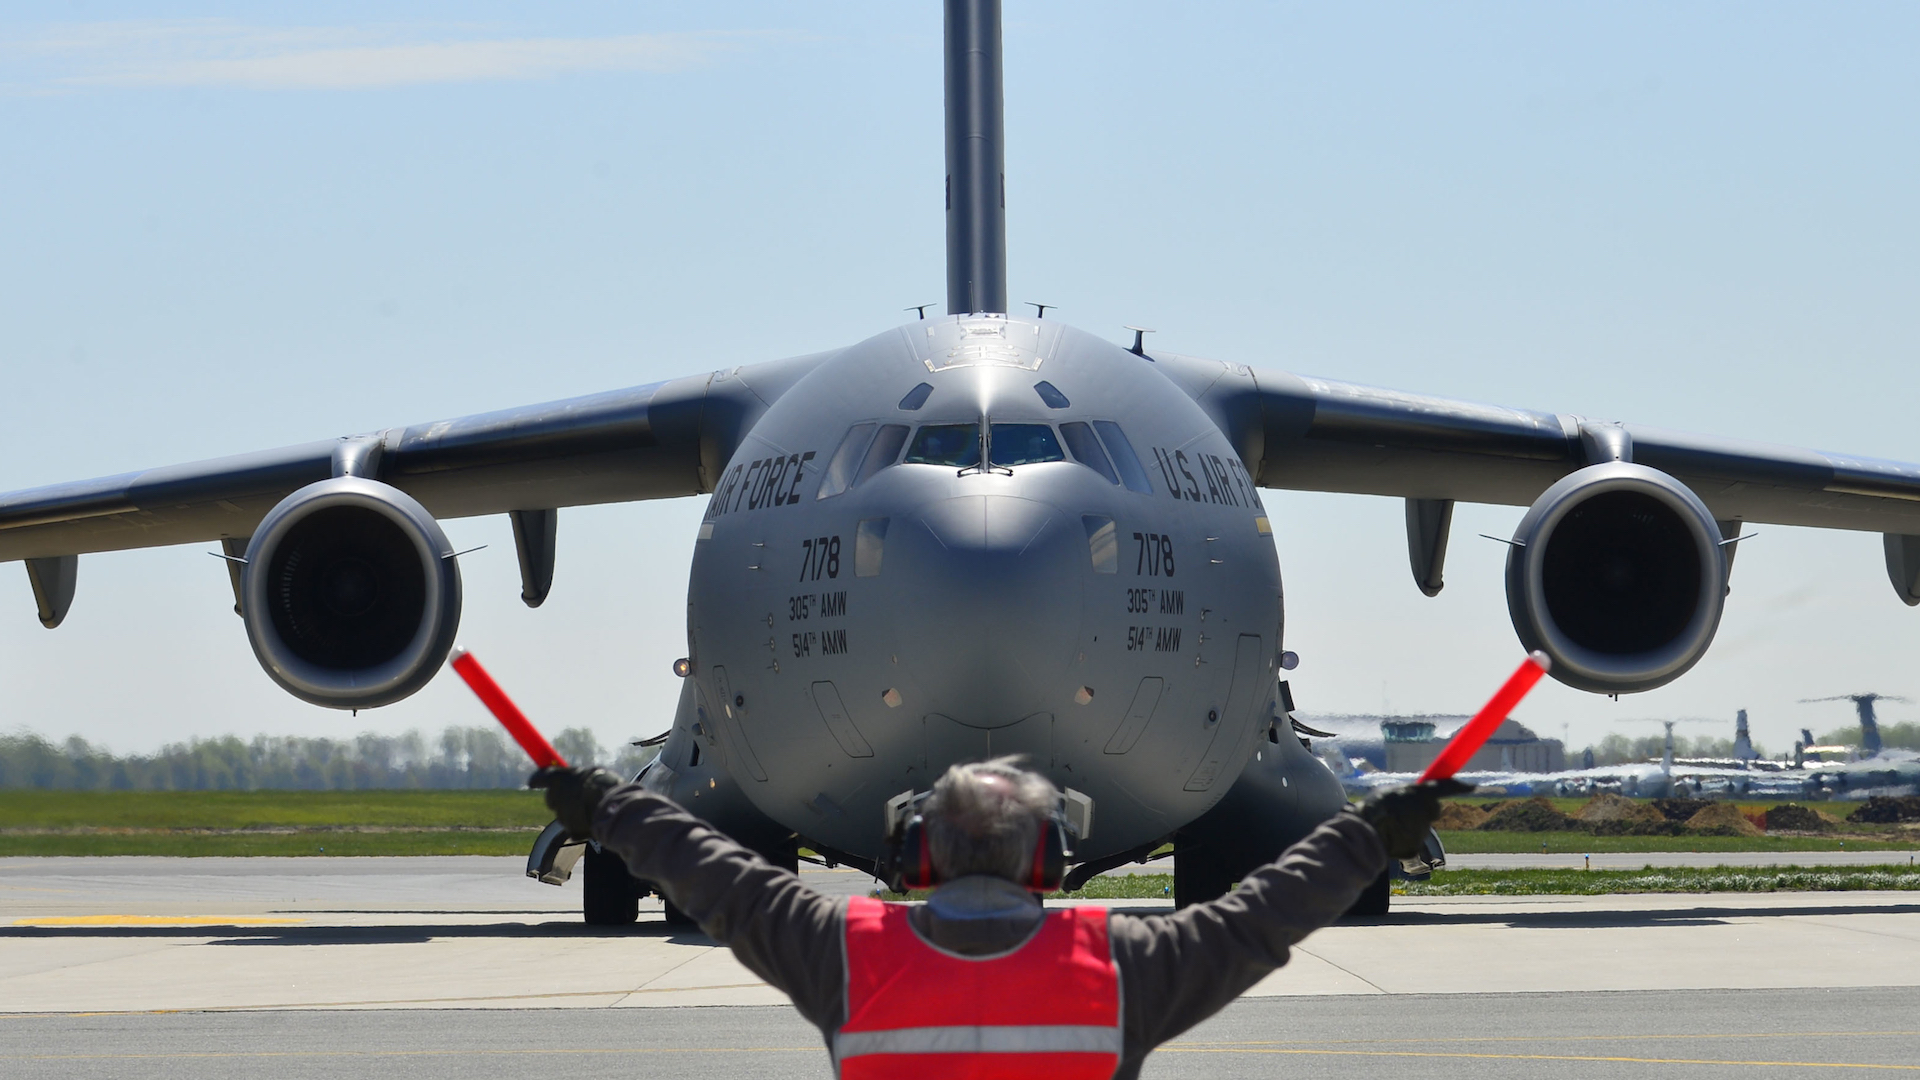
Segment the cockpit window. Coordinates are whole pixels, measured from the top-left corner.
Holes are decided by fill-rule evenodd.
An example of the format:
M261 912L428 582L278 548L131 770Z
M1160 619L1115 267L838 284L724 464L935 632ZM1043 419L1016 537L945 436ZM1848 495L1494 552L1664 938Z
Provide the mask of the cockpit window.
M877 425L873 423L856 424L849 430L830 460L815 499L826 499L846 491L852 484L855 469L872 440Z
M1119 485L1120 479L1089 424L1076 421L1061 424L1061 433L1074 459L1098 472L1112 484Z
M958 424L928 425L919 429L904 459L905 463L938 465L965 468L979 465L979 424Z
M1049 424L995 423L991 429L991 462L993 466L1006 467L1064 460L1065 456L1058 439Z
M1043 380L1035 384L1034 389L1038 395L1049 408L1056 409L1064 409L1070 407L1070 400L1051 383Z
M855 483L861 483L879 471L895 463L909 431L906 425L888 424L880 427L863 461Z
M1094 426L1118 470L1124 484L1130 490L1144 494L1152 494L1152 488L1147 475L1134 449L1117 423L1110 421L1094 421Z
M934 389L931 384L923 382L917 385L902 398L898 406L902 411L917 411L925 404Z

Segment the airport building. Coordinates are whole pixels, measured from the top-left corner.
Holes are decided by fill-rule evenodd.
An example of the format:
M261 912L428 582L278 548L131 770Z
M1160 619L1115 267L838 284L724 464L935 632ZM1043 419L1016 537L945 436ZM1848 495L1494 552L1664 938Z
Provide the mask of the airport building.
M1564 746L1561 740L1544 739L1509 717L1461 771L1508 771L1543 773L1564 771L1566 767ZM1396 717L1382 720L1380 726L1384 750L1385 770L1389 772L1419 772L1432 762L1458 726L1442 732L1431 717Z

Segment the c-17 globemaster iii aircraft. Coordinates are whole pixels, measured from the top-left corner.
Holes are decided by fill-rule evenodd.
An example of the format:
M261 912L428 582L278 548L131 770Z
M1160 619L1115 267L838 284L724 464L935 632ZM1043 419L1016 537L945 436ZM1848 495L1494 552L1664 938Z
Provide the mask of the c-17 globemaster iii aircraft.
M439 519L511 514L528 605L540 604L552 579L558 509L594 503L709 495L692 565L683 691L669 737L645 780L772 858L792 865L798 845L863 868L882 853L884 807L958 761L1018 752L1074 794L1085 830L1074 851L1080 877L1173 843L1177 901L1213 897L1342 805L1341 786L1285 726L1282 580L1261 489L1340 491L1404 498L1412 576L1429 596L1439 590L1455 500L1527 506L1507 561L1508 606L1522 646L1549 654L1555 679L1587 691L1618 694L1659 687L1689 670L1713 640L1742 523L1765 522L1882 532L1895 593L1920 604L1920 466L1683 434L1621 423L1424 397L1223 362L1113 344L1050 319L1015 317L1007 305L999 2L949 0L945 11L948 315L916 320L845 348L581 398L0 495L0 560L25 560L43 624L57 627L73 600L78 555L132 547L219 542L251 645L268 676L303 701L344 710L391 704L422 688L449 654L462 609L459 566Z

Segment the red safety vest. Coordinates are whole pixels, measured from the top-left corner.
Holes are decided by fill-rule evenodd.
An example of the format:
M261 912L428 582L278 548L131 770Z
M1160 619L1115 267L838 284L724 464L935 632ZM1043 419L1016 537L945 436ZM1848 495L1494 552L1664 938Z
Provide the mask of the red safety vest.
M1013 952L978 958L946 952L922 940L909 925L907 906L858 897L850 900L845 928L846 1020L833 1038L833 1057L842 1080L924 1080L1046 1077L1050 1080L1095 1080L1113 1075L1122 1051L1119 978L1109 947L1106 909L1093 906L1050 911L1036 934Z

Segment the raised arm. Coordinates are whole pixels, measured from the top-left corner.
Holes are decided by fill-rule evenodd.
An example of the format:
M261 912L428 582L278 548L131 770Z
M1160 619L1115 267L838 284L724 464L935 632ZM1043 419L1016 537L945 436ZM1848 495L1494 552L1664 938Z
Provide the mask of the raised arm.
M632 876L651 882L713 938L730 948L743 965L789 996L805 1018L826 1029L836 1025L843 1002L844 973L841 952L845 907L805 886L796 875L772 865L665 798L631 784L613 791L602 801L593 821L593 837L624 860Z

